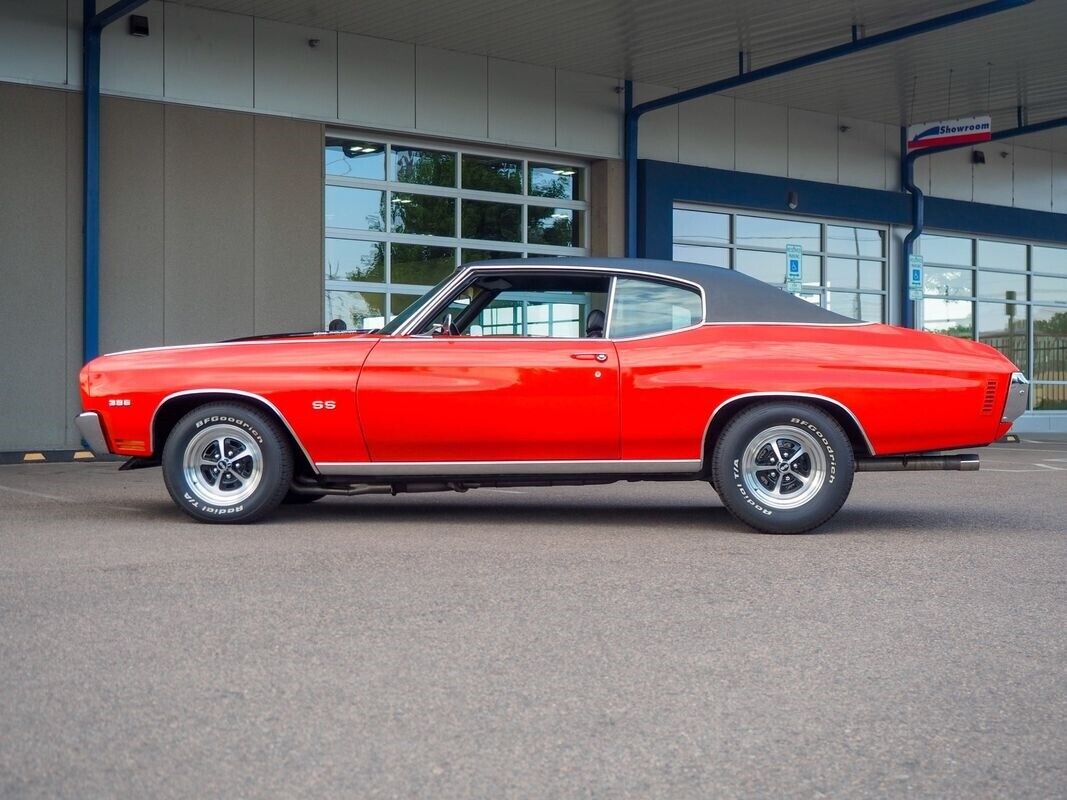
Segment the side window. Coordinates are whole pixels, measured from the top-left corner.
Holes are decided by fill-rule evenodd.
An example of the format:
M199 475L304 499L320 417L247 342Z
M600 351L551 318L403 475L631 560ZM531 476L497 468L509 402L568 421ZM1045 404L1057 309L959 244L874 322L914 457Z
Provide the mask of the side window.
M651 334L681 329L702 322L703 309L700 294L695 290L672 284L646 280L621 277L617 279L609 333L610 338L624 338Z

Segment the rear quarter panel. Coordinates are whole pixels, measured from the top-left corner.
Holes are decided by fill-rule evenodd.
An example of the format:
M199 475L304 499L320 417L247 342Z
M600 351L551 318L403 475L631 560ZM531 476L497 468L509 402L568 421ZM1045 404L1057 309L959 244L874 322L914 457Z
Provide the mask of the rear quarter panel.
M882 325L844 326L743 325L712 325L660 337L616 342L619 355L623 458L700 458L705 431L714 411L732 398L745 394L773 392L821 395L843 404L857 417L878 456L987 444L1005 430L999 421L1013 364L990 348L970 342ZM989 379L997 380L992 413L983 413Z

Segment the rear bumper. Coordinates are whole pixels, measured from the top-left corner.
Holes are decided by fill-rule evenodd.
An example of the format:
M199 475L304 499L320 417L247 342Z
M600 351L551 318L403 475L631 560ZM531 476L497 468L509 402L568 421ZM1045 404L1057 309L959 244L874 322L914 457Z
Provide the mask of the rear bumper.
M75 423L82 437L94 454L101 457L110 453L102 427L100 416L97 412L85 412L75 417Z
M1023 373L1015 371L1012 375L1002 416L1002 422L1013 422L1027 410L1030 387L1030 383Z

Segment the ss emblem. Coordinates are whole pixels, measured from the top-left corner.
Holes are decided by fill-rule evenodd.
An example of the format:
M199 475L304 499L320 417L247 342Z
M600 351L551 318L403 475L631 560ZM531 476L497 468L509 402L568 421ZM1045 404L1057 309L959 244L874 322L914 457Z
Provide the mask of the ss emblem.
M334 410L336 407L336 402L331 400L314 400L311 407L315 410Z

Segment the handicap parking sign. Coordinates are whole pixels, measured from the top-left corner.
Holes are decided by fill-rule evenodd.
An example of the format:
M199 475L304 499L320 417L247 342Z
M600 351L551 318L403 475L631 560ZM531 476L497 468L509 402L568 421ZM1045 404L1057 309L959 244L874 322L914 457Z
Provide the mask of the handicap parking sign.
M922 298L923 290L923 257L919 255L911 255L909 258L909 300L918 300Z
M786 291L795 293L801 291L802 281L802 249L800 245L788 244L786 247L786 260L787 264L786 277Z

